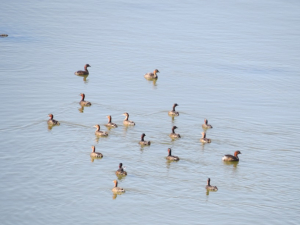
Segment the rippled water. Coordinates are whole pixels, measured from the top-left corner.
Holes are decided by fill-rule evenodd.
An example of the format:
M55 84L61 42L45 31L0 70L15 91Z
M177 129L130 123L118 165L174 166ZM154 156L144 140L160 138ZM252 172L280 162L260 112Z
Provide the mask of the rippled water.
M300 90L299 64L300 54L300 3L296 1L162 1L57 1L45 2L33 0L29 1L11 1L0 4L0 33L8 33L8 37L0 38L1 59L0 64L0 93L2 97L0 136L0 214L1 224L110 224L114 223L133 224L271 224L299 224L300 198L299 178ZM113 180L117 178L114 173L121 161L125 165L128 176L118 181L120 186L126 189L126 193L117 197L112 195ZM207 132L207 137L212 139L212 143L203 145L199 141L204 117L215 127ZM242 151L239 164L224 164L221 159L224 154L232 154L237 150ZM160 70L159 77L156 83L144 79L143 75L156 68ZM94 124L100 124L102 129L110 132L108 138L95 138ZM75 76L74 72L82 68L88 62L91 66L88 78ZM103 159L92 161L89 155L93 144L104 155ZM129 113L136 126L127 128L122 125L124 111ZM93 105L82 110L78 104L82 91ZM167 163L165 157L169 147L181 160L177 162ZM47 122L49 112L62 124L48 130ZM141 133L147 133L145 139L153 142L150 147L141 148L138 144ZM108 131L103 125L107 122L106 115L112 115L112 120L120 126ZM176 101L180 116L173 119L166 114ZM173 141L168 136L174 124L183 138ZM207 193L205 187L208 176L213 184L219 187L219 191Z

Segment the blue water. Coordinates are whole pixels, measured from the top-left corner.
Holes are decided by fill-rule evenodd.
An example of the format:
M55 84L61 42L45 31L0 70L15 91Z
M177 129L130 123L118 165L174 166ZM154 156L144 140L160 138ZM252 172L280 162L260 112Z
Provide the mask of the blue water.
M0 38L0 93L2 97L2 107L0 111L0 224L142 224L300 224L299 188L300 102L300 28L300 3L296 1L148 1L59 1L43 2L34 0L25 1L0 2L0 34L4 33L10 36ZM116 171L121 161L129 175L119 181L119 186L127 190L123 195L114 196L111 190ZM203 145L200 141L204 117L215 127L207 132L207 137L212 139L212 143ZM239 164L226 164L221 161L223 154L232 154L237 150L242 151ZM108 138L97 138L94 134L94 124L100 124L102 130L110 132ZM89 155L93 144L104 155L103 159L92 161ZM159 68L158 81L145 81L143 74ZM75 71L82 70L86 62L91 65L89 77L74 76ZM127 128L123 126L124 112L128 112L137 126ZM49 112L62 124L48 130L47 121ZM92 106L81 109L79 105L80 93L85 93ZM180 157L180 161L169 163L165 159L168 148L172 148L172 153ZM152 143L150 147L141 148L138 143L143 132ZM173 141L168 136L174 124L183 138ZM119 128L108 130L104 125L107 121L106 115L110 115ZM218 186L219 191L207 193L205 189L207 178L211 178L211 184ZM179 116L173 119L167 115L174 103L178 103Z

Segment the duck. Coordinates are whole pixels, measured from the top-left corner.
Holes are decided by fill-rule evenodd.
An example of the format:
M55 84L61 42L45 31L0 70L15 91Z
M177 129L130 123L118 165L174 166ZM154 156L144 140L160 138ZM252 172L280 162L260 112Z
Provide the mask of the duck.
M141 136L141 141L138 143L141 145L151 145L151 142L149 141L145 141L144 138L146 135L143 133Z
M100 125L95 125L93 126L97 128L97 130L95 132L96 135L101 136L108 136L108 133L103 131L100 131Z
M175 111L175 107L180 105L177 104L176 102L173 106L173 110L168 112L168 115L175 116L179 116L179 112Z
M108 118L108 122L105 126L107 127L116 128L118 127L117 124L111 122L111 115L108 115L107 118Z
M127 173L123 168L122 166L124 165L121 163L119 165L119 169L114 173L118 176L126 176L127 174Z
M59 125L61 124L57 121L53 119L53 114L51 114L47 115L51 118L47 121L48 125L52 125L51 126L55 125Z
M82 93L79 95L82 97L80 102L78 103L82 106L91 106L91 102L83 100L85 99L85 95L86 94Z
M112 192L116 193L120 193L120 194L125 192L125 189L118 187L117 188L118 184L118 181L116 180L112 181L114 182L114 188L112 188Z
M211 186L210 183L210 178L208 178L207 182L206 189L210 191L216 191L219 189L215 186Z
M122 114L125 115L125 118L123 122L124 125L133 126L136 124L132 121L128 120L129 116L130 115L126 112Z
M177 129L177 126L173 126L172 129L172 133L171 133L168 135L172 138L181 138L180 134L175 133L175 129Z
M0 37L8 37L8 34L0 34Z
M211 139L206 138L206 133L204 132L202 132L202 138L200 138L200 141L203 143L211 143Z
M239 161L238 153L239 154L243 154L239 151L235 151L234 154L235 155L224 155L222 159L224 161L229 161L230 162L235 161Z
M91 157L96 158L102 158L103 156L103 154L98 152L95 152L95 146L92 146L92 152L90 154Z
M151 72L149 73L147 73L143 76L147 79L157 79L158 78L157 73L159 73L159 70L155 69L152 74Z
M92 67L88 64L87 63L84 67L84 71L80 70L74 73L76 75L89 75L89 70L88 72L87 67Z
M205 129L209 129L213 128L212 125L208 124L208 120L206 119L204 119L204 124L202 124L202 128Z
M181 159L177 156L175 156L171 155L171 148L168 148L168 156L166 158L167 160L172 161L177 161Z

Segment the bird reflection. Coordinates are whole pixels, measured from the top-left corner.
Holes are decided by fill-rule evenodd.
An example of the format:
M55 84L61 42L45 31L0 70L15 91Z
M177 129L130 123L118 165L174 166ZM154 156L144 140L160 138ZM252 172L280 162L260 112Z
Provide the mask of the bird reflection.
M83 80L85 84L86 84L90 81L86 78L90 75L77 75L75 76L83 77Z
M124 180L125 180L126 176L122 175L116 175L119 181Z
M166 160L166 165L167 169L170 169L171 163L178 163L178 161L168 160Z
M167 170L168 169L170 169L171 161L167 160L166 163Z
M102 140L106 138L108 138L108 136L103 136L95 135L95 141L98 145L100 138Z
M128 128L128 126L123 126L124 134L126 135Z
M156 85L157 79L150 79L144 78L149 82L147 83L152 83L153 87L152 85L153 89L157 89L157 83Z
M78 109L80 113L83 113L84 111L84 106L82 106Z
M108 127L107 125L107 132L110 133L111 129L114 129L114 127Z
M118 195L121 195L125 193L113 193L112 198L114 201L116 199Z
M124 125L123 128L125 137L128 130L128 129L132 129L135 127L133 126L128 126Z
M151 145L145 145L141 144L140 146L140 150L142 153L145 147L147 148L150 148Z
M47 127L49 132L50 131L51 131L54 126L60 126L58 125L49 125L49 123Z
M90 157L92 164L96 158L97 161L98 160L102 159L103 158Z
M175 142L176 141L181 138L171 138L171 140L172 146Z
M143 153L144 147L145 146L141 146L140 149L141 153Z
M233 162L227 161L223 161L224 166L225 165L229 165L228 166L232 165L233 169L236 170L238 165L239 161L231 161Z
M98 136L96 136L95 141L96 143L100 143L99 142L100 137Z
M157 79L154 79L152 82L154 90L155 89L157 89L157 83L156 85Z
M84 111L85 107L90 107L90 105L87 105L83 106L82 106L79 108L78 109L80 113L84 113Z
M175 117L170 115L168 116L172 117L172 123L174 126L175 118Z

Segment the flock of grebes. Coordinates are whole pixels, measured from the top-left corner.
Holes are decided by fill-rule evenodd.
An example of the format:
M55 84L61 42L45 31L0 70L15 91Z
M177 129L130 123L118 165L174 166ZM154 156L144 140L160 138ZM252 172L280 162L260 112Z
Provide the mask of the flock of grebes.
M211 143L211 139L206 138L206 131L213 128L212 125L208 124L208 120L204 118L204 123L202 127L204 131L200 140L203 143ZM239 161L238 154L242 153L239 151L235 151L234 155L224 155L222 159L224 161L231 162L235 162ZM115 194L121 194L125 192L125 189L118 187L118 181L114 179L114 186L111 191ZM147 73L143 76L148 80L154 80L158 79L157 73L160 72L156 69L151 73ZM87 68L91 66L87 63L84 67L84 70L75 71L75 75L82 76L88 76L89 72ZM126 111L124 114L125 118L123 122L124 126L135 126L135 122L129 120L129 115ZM181 159L177 156L172 155L171 148L168 148L168 155L166 156L166 160L171 161L177 161ZM127 174L123 167L122 163L119 163L119 169L114 173L119 177L126 176ZM81 100L79 103L82 107L91 106L91 102L85 100L85 94L81 92ZM95 147L96 146L92 146L92 151L89 155L93 158L101 158L104 156L100 152L96 152ZM93 126L96 128L95 135L98 136L104 136L102 137L108 136L108 133L100 130L100 125L96 124L98 125ZM50 119L47 122L50 127L61 124L58 121L53 119L53 114L49 114ZM169 134L170 138L175 139L181 138L180 134L175 133L176 126L172 126L172 132ZM168 112L168 115L174 117L179 116L179 112L175 111L175 107L179 105L176 102L173 106L172 110ZM111 121L113 120L109 114L108 117L108 123L104 126L111 128L116 128L119 126ZM138 143L142 146L152 145L150 141L145 141L144 139L146 135L143 133L141 136L141 141ZM208 178L206 188L209 191L216 191L219 189L215 186L210 185L210 178Z

